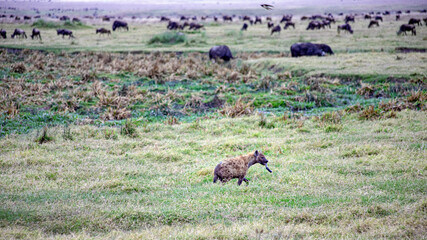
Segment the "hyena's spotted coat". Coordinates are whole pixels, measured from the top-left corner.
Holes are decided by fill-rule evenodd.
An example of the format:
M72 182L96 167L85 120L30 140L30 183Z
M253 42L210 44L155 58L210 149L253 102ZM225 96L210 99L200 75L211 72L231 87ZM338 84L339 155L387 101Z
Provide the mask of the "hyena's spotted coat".
M218 179L224 183L234 178L238 178L238 185L241 185L242 181L249 182L245 177L249 168L250 167L255 164L258 163L265 166L270 173L271 171L267 166L268 161L262 153L256 151L253 153L225 160L219 163L216 167L214 171L214 178L213 182L215 183Z

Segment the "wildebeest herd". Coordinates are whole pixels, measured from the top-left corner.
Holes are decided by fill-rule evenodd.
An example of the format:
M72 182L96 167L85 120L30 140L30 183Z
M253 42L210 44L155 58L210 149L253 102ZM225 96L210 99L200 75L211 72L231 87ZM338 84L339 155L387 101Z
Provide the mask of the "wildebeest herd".
M327 54L333 54L332 48L325 44L318 44L307 42L293 44L290 49L292 57L309 56L324 56ZM192 17L184 16L180 16L178 20L172 20L172 17L160 16L160 22L167 22L166 28L171 31L194 30L206 29L204 24L196 22L198 19L197 15ZM326 13L323 15L317 14L309 16L303 16L299 19L302 21L308 20L306 31L312 31L326 29L332 29L331 25L337 23L336 19L332 13ZM265 17L265 22L267 25L267 30L270 31L270 35L279 34L282 30L286 30L290 28L295 29L297 24L292 21L294 15L283 15L280 19L279 23L274 23L272 17ZM244 21L240 31L248 31L251 25L263 24L263 19L259 16L251 17L249 16L223 15L222 19L224 23L233 22L233 19ZM402 24L397 31L397 35L406 35L409 31L412 35L416 35L416 26L422 26L422 20L427 27L427 18L420 19L411 17L407 24ZM223 45L212 47L209 53L209 59L215 59L219 58L228 61L233 58L231 51L228 46ZM342 20L346 23L336 26L337 34L345 32L353 35L354 31L350 23L356 23L358 14L345 15L341 12L338 16L344 16ZM391 15L389 10L384 12L372 12L361 15L364 20L370 20L367 28L378 27L384 20L382 16ZM123 30L129 31L129 26L127 22L122 20L115 20L112 25L112 31ZM66 35L70 39L75 37L72 30L63 28L56 29L57 35L62 35L63 39ZM10 38L28 38L23 29L16 28ZM111 36L111 30L104 28L97 28L95 34ZM31 38L42 40L41 32L38 28L33 28ZM207 21L210 17L215 23L220 19L216 16L202 16L200 21ZM7 33L5 29L0 29L0 38L7 39ZM396 21L400 21L402 11L396 11ZM61 16L60 21L69 21L71 18L67 16ZM115 17L103 16L102 21L108 21ZM74 17L72 22L82 22L79 18ZM31 17L25 15L24 20L31 20ZM40 16L36 16L33 18L40 18ZM284 24L282 28L281 24Z

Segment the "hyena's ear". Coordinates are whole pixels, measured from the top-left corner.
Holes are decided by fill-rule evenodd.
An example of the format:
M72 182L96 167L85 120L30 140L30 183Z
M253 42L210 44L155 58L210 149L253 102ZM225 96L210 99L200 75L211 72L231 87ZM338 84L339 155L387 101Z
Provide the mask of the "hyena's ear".
M257 157L259 153L257 149L254 154L255 157Z

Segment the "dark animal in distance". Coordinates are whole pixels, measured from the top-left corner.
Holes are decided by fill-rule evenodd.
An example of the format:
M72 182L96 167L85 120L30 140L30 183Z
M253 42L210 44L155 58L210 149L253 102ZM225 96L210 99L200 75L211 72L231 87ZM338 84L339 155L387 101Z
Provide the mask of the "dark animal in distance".
M7 38L7 34L6 30L2 29L0 31L0 37L3 37L1 38L6 39Z
M338 35L339 34L341 29L342 30L349 32L351 34L353 34L353 31L350 25L347 23L348 24L339 25L337 28Z
M111 35L111 31L107 29L103 28L100 28L96 29L96 34L100 33L98 34L102 35L104 34Z
M355 22L355 20L354 16L348 15L345 17L345 23L347 24L349 22Z
M271 31L271 35L274 35L272 34L276 32L280 34L281 30L281 29L280 25L276 25L278 26L273 27Z
M407 35L406 33L407 31L411 31L412 33L412 35L416 35L416 30L414 25L408 24L405 24L401 25L398 32L397 31L397 35L399 35L403 33L403 34Z
M255 19L254 24L260 23L261 25L262 23L262 21L260 17L256 16Z
M294 16L291 15L283 15L281 20L280 23L287 22L288 21L292 21L292 17Z
M422 25L421 20L419 19L411 18L408 23L409 24L413 24L413 25L417 24L418 25Z
M367 14L365 14L364 17L364 19L371 19L371 15Z
M209 59L221 59L225 61L228 61L233 58L231 51L228 46L224 45L219 45L211 48L209 52Z
M178 29L180 25L178 23L173 21L169 21L168 26L167 24L167 29L172 30L176 30ZM184 28L183 26L182 29Z
M24 20L31 20L31 17L29 16L24 16Z
M196 23L190 23L189 28L189 30L198 30L205 27L204 26L204 25Z
M323 27L324 28L323 24L321 22L317 21L311 21L307 27L306 30L312 30L319 29Z
M38 40L42 40L40 30L36 28L33 28L31 37L33 40L36 36L37 37L40 39Z
M230 16L225 15L224 17L223 15L223 20L224 22L228 21L232 22L232 17Z
M241 29L241 31L246 31L248 27L248 24L246 23L244 23Z
M162 15L160 20L161 22L164 21L170 21L170 18L163 16Z
M69 36L69 38L73 38L72 37L74 38L72 31L67 29L57 29L57 35L62 35L62 38L64 38L64 36Z
M291 22L286 22L285 26L284 27L285 31L288 27L292 26L295 30L295 23Z
M331 22L327 20L323 20L322 23L324 29L326 25L327 26L330 28L331 28Z
M74 17L72 20L72 22L80 22L82 21L78 18Z
M272 18L270 17L266 17L266 21L272 21Z
M270 22L268 22L267 25L268 29L272 28L273 26L274 28L274 23Z
M334 54L332 50L328 45L324 44L315 44L307 42L308 43L296 43L292 45L290 49L292 57L309 56L325 56L327 52L328 53L330 54Z
M122 28L127 30L128 32L129 30L129 28L127 22L118 20L115 20L113 23L112 28L114 32L117 29Z
M423 21L424 21L426 26L427 26L427 18L424 18Z
M68 21L71 19L67 16L62 16L61 18L60 16L60 21Z
M379 22L376 20L371 20L368 26L368 28L370 28L375 25L375 26L379 27Z
M378 21L379 19L382 23L383 21L383 20L382 16L376 16L375 19L376 20Z
M15 32L11 35L11 38L15 38L15 36L19 36L21 38L27 38L27 36L24 30L17 28L13 31Z
M400 20L400 15L396 15L396 20L395 18L396 21Z
M257 150L254 153L224 160L218 164L215 168L214 173L214 177L213 182L216 183L218 179L222 182L225 183L237 177L238 181L239 186L244 180L246 183L250 183L245 177L249 168L253 165L258 163L265 166L267 171L272 172L267 165L268 161L264 155Z

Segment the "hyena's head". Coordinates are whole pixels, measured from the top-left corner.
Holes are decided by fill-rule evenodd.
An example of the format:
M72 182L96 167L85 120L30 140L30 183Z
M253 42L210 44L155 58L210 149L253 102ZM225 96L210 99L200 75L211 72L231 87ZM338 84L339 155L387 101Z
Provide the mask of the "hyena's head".
M257 150L256 150L254 154L255 160L256 158L256 163L260 163L262 165L267 165L268 161L264 155Z

